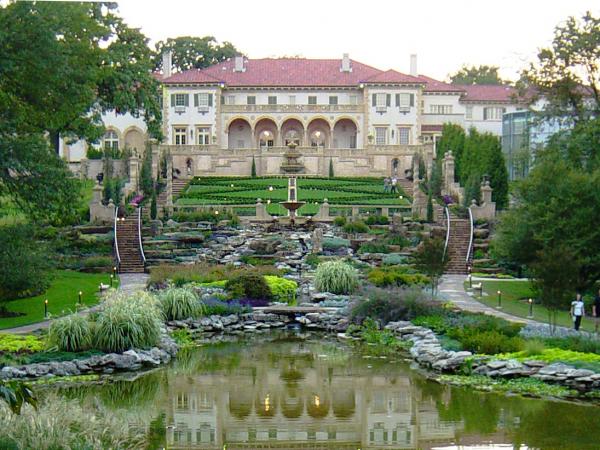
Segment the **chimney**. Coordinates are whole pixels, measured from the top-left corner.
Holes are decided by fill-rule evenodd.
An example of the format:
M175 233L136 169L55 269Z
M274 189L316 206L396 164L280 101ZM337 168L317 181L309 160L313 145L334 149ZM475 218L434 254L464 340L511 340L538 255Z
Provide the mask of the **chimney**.
M167 78L171 76L172 74L172 51L170 50L165 50L167 51L163 52L162 58L163 58L162 62L163 70L163 78Z
M349 55L348 53L344 53L343 55L341 68L340 69L341 72L352 72L352 70Z
M417 63L417 54L411 54L410 57L410 75L413 76L418 76Z
M240 55L235 57L235 64L234 71L237 72L245 72L244 61L244 57Z

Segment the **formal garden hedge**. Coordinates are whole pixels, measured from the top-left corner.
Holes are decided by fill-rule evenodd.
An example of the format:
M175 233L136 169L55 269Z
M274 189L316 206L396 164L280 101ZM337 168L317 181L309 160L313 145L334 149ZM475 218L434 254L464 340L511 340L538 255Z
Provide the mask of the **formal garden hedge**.
M267 209L270 214L281 215L286 211L278 203L288 200L287 186L288 182L286 177L270 177L250 178L228 177L197 177L192 180L188 186L180 195L176 203L177 207L212 205L255 205L257 198L261 198L267 205ZM330 204L343 205L382 205L400 208L410 206L410 201L405 192L400 190L396 193L383 192L383 178L328 178L308 177L298 179L298 200L308 203L300 209L300 214L316 214L319 205L326 198Z

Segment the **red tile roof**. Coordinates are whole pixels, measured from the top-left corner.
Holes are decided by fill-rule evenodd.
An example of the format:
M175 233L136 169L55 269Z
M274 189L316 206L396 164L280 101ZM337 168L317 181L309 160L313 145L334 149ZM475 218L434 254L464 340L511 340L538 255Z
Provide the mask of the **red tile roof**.
M198 83L223 82L232 87L263 86L283 87L292 86L308 86L347 87L356 86L363 81L382 72L372 67L355 61L351 61L352 72L340 72L341 63L340 59L266 58L264 59L244 59L245 72L234 72L235 60L231 59L201 70L193 70L177 73L166 79L164 83Z
M467 102L471 101L476 102L513 102L513 96L517 96L517 91L513 86L495 85L465 85L461 87L465 92L461 98L461 102Z
M391 69L386 71L379 73L365 80L361 80L365 83L390 83L395 84L399 83L403 84L408 83L413 83L424 84L424 81L422 79L401 73Z
M424 92L463 92L464 90L462 86L458 86L439 81L424 75L419 75L418 77L422 82L426 83L424 90Z

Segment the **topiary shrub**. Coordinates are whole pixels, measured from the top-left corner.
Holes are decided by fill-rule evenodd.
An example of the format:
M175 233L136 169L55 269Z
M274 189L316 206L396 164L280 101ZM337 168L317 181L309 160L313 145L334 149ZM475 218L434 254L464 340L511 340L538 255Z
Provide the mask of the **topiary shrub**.
M234 299L239 298L270 300L273 298L273 294L264 276L254 273L242 273L229 280L225 286L226 289Z
M367 225L388 225L389 223L389 219L387 216L377 215L370 215L365 222L366 222Z
M269 275L265 275L264 277L273 295L275 301L291 304L295 304L296 300L296 294L298 287L297 282L281 277Z
M95 330L95 342L98 348L107 352L120 352L134 348L148 348L158 344L160 337L160 331L162 324L162 315L155 297L151 294L141 291L130 295L126 295L122 293L115 293L105 301L103 309L98 314Z
M357 271L351 266L340 260L324 262L318 265L316 270L314 283L317 290L323 292L328 292L336 294L351 294L356 290L359 284Z
M201 316L203 312L203 307L202 303L191 289L174 287L163 290L158 296L159 304L163 314L167 320L182 320L190 318L195 318Z
M364 222L360 221L352 221L354 222L350 222L346 223L343 228L344 232L351 234L363 233L367 233L369 232L369 228Z
M59 351L68 352L78 352L89 349L91 345L92 329L88 320L84 317L77 314L70 314L70 315L53 320L50 325L48 331L48 344L52 347L56 347Z

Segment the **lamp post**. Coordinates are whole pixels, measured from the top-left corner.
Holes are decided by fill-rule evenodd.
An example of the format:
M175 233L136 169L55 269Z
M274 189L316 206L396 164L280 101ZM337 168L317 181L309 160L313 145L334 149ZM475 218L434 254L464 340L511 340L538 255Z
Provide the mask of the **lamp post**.
M44 317L47 318L48 318L48 299L45 299L44 304Z
M502 298L501 296L502 294L500 290L497 291L498 298L498 302L497 309L502 309L501 298Z
M529 307L529 313L528 318L533 318L533 299L531 298L528 299Z
M110 278L110 286L112 289L113 285L113 279L114 277L111 273Z
M472 289L472 276L469 272L468 276L469 286L470 289Z
M117 268L115 265L113 268L113 276L116 277L117 272Z
M78 294L78 304L81 305L82 303L82 293L83 295L82 291L79 291Z

